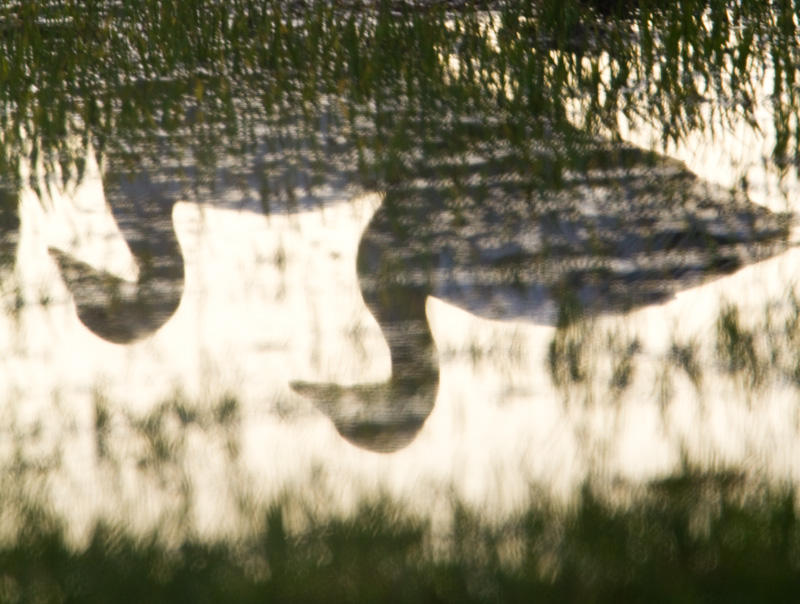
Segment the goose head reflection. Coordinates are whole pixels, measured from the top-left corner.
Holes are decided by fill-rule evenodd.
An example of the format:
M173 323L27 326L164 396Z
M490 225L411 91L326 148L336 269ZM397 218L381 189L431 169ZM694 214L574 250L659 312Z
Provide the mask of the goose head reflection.
M431 290L426 286L387 284L381 291L370 288L362 291L366 303L377 320L388 343L391 358L392 378L385 383L344 386L333 384L313 384L305 382L295 382L291 385L298 393L314 400L318 408L330 418L340 435L356 446L379 452L393 452L403 448L413 441L432 411L438 393L439 370L434 341L426 319L425 302ZM364 250L363 238L359 256L372 253Z
M377 451L397 451L412 442L434 407L440 377L434 342L425 313L425 298L435 296L484 317L556 325L568 304L572 321L586 315L621 314L636 308L666 302L675 294L786 250L789 218L751 203L744 192L728 190L699 179L679 161L628 145L587 138L566 151L563 164L552 148L532 144L523 153L496 143L457 163L444 160L429 168L425 177L388 187L381 205L361 237L358 253L358 278L363 300L382 330L391 355L391 378L383 384L346 386L293 382L294 391L313 399L345 439L360 447Z
M66 285L74 299L79 320L94 334L112 343L126 344L150 335L162 327L175 313L181 301L184 285L184 260L174 227L171 213L179 195L169 184L154 181L151 172L141 171L134 175L108 170L104 176L104 189L109 206L138 268L138 279L133 282L121 278L106 271L97 269L56 248L51 248L50 253L56 262Z

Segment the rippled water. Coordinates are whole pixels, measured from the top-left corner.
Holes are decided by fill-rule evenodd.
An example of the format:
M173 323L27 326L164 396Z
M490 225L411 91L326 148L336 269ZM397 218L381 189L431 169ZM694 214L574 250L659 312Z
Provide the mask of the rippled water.
M504 512L524 503L531 481L566 497L590 475L649 480L669 473L687 458L700 465L744 467L779 480L796 480L797 420L795 385L765 366L766 380L751 389L745 376L727 375L715 348L715 326L723 300L739 306L745 326L763 320L764 306L774 300L776 317L785 310L797 263L795 250L704 286L680 293L673 301L556 330L527 320L492 321L468 311L487 311L486 301L459 308L433 295L425 303L441 371L438 390L428 395L433 408L417 435L389 418L389 449L407 444L406 449L378 456L368 448L385 446L367 436L359 449L338 434L327 414L344 425L393 410L376 411L381 395L368 390L363 401L323 400L317 406L292 383L382 384L392 373L385 335L362 301L355 264L359 241L384 195L332 188L315 206L265 214L244 204L257 194L218 187L211 201L193 204L192 193L177 193L172 216L185 263L185 281L174 316L130 342L100 338L79 320L74 301L48 248L62 250L95 268L135 281L137 268L105 198L99 169L92 156L82 183L43 183L41 199L29 187L22 192L20 241L17 265L18 291L25 304L3 320L7 451L49 467L52 504L69 517L125 513L153 524L177 500L169 475L191 482L197 524L214 531L235 529L235 517L227 514L244 482L264 502L287 487L314 486L321 471L336 484L344 506L349 493L378 488L425 502L443 489ZM728 186L735 182L735 159L757 183L759 153L730 134L697 154L688 146L678 151L701 176ZM585 375L573 383L555 384L547 356L561 336L575 341ZM669 355L672 344L696 343L698 383ZM178 455L175 470L148 466L155 445L147 439L165 439L166 456ZM524 305L529 295L509 287L490 292L496 304ZM797 198L794 188L784 198L762 187L759 201L777 208ZM414 391L389 402L400 413L413 413ZM230 422L213 425L227 400L232 407ZM115 465L119 487L109 490L106 475ZM620 363L629 363L629 375L616 385ZM145 184L125 184L134 196ZM755 332L759 348L766 334ZM720 166L706 165L715 156Z
M42 506L65 523L67 542L85 545L101 521L159 534L168 542L250 535L264 510L291 495L325 518L349 512L366 497L387 496L425 519L434 535L453 535L453 502L474 507L488 524L501 523L537 501L576 502L588 482L599 486L613 506L625 503L635 489L684 472L728 472L776 485L797 484L800 454L798 300L795 288L800 266L793 221L783 215L800 201L796 172L779 177L770 159L776 136L766 104L773 87L769 71L754 95L756 123L716 124L662 150L653 125L622 120L622 142L582 132L580 102L567 127L508 111L455 110L401 98L356 104L332 94L267 115L247 95L205 107L202 84L141 79L126 92L154 99L141 114L149 119L88 146L82 178L47 170L38 158L19 156L20 190L7 185L6 197L18 201L19 229L7 228L2 243L17 259L2 266L4 315L0 316L0 459L11 502ZM287 528L302 532L303 521L288 517ZM9 536L19 530L20 521L5 523Z

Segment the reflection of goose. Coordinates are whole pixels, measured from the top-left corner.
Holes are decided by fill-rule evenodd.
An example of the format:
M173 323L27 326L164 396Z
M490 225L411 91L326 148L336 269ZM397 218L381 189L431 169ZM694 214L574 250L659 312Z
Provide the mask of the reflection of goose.
M75 301L79 318L95 334L113 343L127 343L152 334L168 321L180 304L184 282L184 262L172 222L172 210L177 198L168 185L153 182L145 171L134 178L108 171L104 178L104 188L109 205L136 262L139 274L136 282L127 281L104 271L100 271L57 249L50 250Z
M197 122L193 96L186 103L186 121L181 128L166 135L151 132L143 125L144 133L128 133L107 145L114 150L106 153L107 167L103 177L106 200L139 268L139 277L135 284L94 268L57 249L50 250L75 301L80 320L96 335L114 343L127 343L152 335L169 320L180 304L184 281L184 263L172 220L172 209L179 198L236 210L249 209L258 212L293 211L325 201L327 195L333 198L353 180L352 147L340 144L332 134L337 127L328 113L306 118L306 129L295 114L268 124L258 124L254 131L245 133L238 150L217 140L222 125ZM152 97L169 96L171 89L155 87Z
M434 406L439 378L434 344L425 316L425 299L433 294L483 316L555 325L566 303L589 314L618 313L671 299L675 293L771 256L786 248L788 218L750 203L744 193L728 191L699 179L680 162L630 146L576 137L554 152L532 142L516 148L493 139L475 143L460 161L440 161L419 170L422 178L389 188L382 203L362 237L358 253L358 277L364 301L380 325L390 350L392 378L384 385L344 387L304 383L292 384L296 391L316 400L345 438L362 447L383 451L399 449L412 440Z

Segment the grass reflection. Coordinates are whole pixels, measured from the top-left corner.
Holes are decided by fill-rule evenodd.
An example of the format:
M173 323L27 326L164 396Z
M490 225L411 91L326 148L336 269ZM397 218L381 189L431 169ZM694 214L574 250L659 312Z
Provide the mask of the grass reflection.
M722 309L717 322L717 353L730 374L745 374L747 383L750 387L757 387L764 379L764 370L755 346L755 334L741 324L738 308L732 304Z
M420 6L400 1L322 3L249 0L221 3L205 0L134 0L122 3L91 0L63 2L5 2L0 9L0 167L21 153L54 168L60 164L65 180L82 173L86 145L93 140L97 147L145 124L171 131L186 118L202 123L226 123L225 139L247 130L255 113L278 114L288 105L318 109L321 100L334 95L352 107L372 103L379 109L402 98L446 106L460 114L491 107L563 122L577 102L586 131L618 130L618 118L642 118L661 132L663 141L678 141L715 123L730 124L741 117L755 124L757 98L767 67L774 70L773 92L768 101L777 134L773 152L774 163L784 171L797 164L798 139L796 69L800 59L797 25L792 2L725 2L721 0L695 0L679 3L540 0L536 2L425 2ZM150 94L161 85L181 87L172 99ZM176 97L193 97L200 110L187 115ZM82 149L70 148L77 138Z
M428 519L408 514L400 503L384 496L363 501L351 515L333 518L322 516L292 497L261 511L260 528L243 540L211 542L189 538L176 546L165 545L157 534L138 536L123 526L97 525L88 544L75 550L65 542L62 528L42 510L29 507L23 515L25 523L17 538L0 545L0 599L4 602L46 601L93 602L243 602L516 602L792 602L800 583L800 530L792 490L752 484L739 475L725 472L702 473L690 469L637 490L625 489L615 497L589 483L568 510L536 497L529 508L501 522L488 522L479 511L453 501L447 535L434 535ZM302 528L294 531L288 517L302 517Z
M689 378L695 388L699 390L701 388L703 379L702 366L698 358L698 353L699 343L695 337L684 343L678 343L674 339L670 349L670 359L674 365L684 371Z

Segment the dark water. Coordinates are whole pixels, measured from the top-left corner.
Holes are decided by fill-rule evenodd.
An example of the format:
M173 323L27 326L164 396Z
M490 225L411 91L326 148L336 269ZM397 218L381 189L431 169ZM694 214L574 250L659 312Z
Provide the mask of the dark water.
M144 600L413 601L527 600L532 596L558 601L789 601L799 588L794 457L797 452L797 298L781 267L793 266L792 194L758 205L748 179L696 173L666 152L622 141L619 125L638 117L666 145L708 136L706 126L756 123L773 131L763 173L795 191L797 27L783 6L695 4L634 8L626 3L354 5L142 1L138 3L9 4L1 9L0 277L7 318L3 324L4 428L0 601ZM57 240L63 223L102 220L106 232ZM737 307L761 286L770 304L751 316ZM130 258L134 279L111 268L114 249ZM709 318L693 337L667 325L671 315L686 325ZM690 292L718 282L727 304ZM758 87L760 68L774 80L771 98Z

